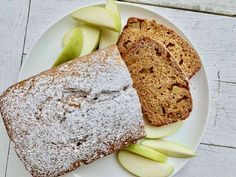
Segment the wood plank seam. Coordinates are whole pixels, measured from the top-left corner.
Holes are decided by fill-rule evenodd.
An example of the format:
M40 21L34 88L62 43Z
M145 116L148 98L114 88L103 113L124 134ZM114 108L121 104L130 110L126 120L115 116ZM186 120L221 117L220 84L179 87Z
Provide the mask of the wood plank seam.
M210 143L209 144L207 143L201 143L199 144L209 146L218 147L232 149L236 149L236 147L230 146L218 145Z
M198 10L192 9L183 8L179 7L170 6L162 5L160 4L156 5L146 2L135 2L136 5L137 4L141 4L153 6L166 8L180 10L195 12L199 13L208 14L222 16L232 17L236 17L236 15L224 14L219 13L215 12L206 12ZM117 0L120 1L128 2L131 3L135 3L133 2L132 2L125 0Z
M31 1L32 0L29 0L29 2L27 16L25 28L25 32L23 44L21 59L20 67L19 69L21 68L23 59L24 51L26 40L28 26L30 13ZM8 166L9 156L11 144L11 141L9 141L8 148L7 160L6 165L5 172L4 176L7 177Z
M218 70L217 75L217 93L220 94L220 90L221 84L219 81L220 81L220 70ZM216 127L217 123L219 109L219 105L217 102L216 107L216 111L214 119L214 127Z
M7 159L5 160L7 160L5 169L5 173L4 176L6 177L7 173L8 162L9 158L10 148L11 141L9 141L8 146L8 150Z
M29 19L31 6L31 0L29 0L29 3L27 15L27 19L25 28L25 32L23 46L22 52L20 65L19 69L20 71L21 65L22 67L24 53L26 40L28 28Z
M216 81L220 83L232 84L236 84L236 82L231 81L219 80L213 80Z

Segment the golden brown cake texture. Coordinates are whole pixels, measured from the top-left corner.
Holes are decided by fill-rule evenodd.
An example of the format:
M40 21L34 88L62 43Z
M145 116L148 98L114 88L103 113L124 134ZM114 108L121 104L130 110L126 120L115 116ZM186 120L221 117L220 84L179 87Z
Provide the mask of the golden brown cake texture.
M149 38L145 37L136 42L123 57L124 60L131 74L134 83L134 87L137 91L141 101L143 114L145 119L151 124L156 126L160 126L176 122L180 120L186 119L189 115L192 109L192 100L189 88L188 81L174 58L166 48L161 44Z
M155 40L165 46L175 58L181 69L185 74L190 79L201 67L200 57L190 44L176 33L175 31L163 25L158 23L154 20L136 18L131 16L128 20L119 39L118 43L118 47L120 51L122 56L127 53L134 43L138 41L142 37L148 37Z

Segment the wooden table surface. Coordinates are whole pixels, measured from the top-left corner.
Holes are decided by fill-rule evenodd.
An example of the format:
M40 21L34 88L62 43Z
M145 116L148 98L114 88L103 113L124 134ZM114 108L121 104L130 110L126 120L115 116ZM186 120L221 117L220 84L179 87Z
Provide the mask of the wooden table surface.
M198 156L190 160L188 164L178 173L174 176L179 177L236 177L236 17L232 17L185 10L176 9L172 7L170 8L151 6L144 5L148 8L166 17L182 30L192 42L199 53L206 69L209 81L211 98L209 120L206 131L200 145L197 150ZM37 39L52 23L63 15L74 9L83 5L101 1L89 0L85 1L53 0L0 0L0 92L4 91L7 87L16 82L22 62L29 53L32 46ZM6 131L1 124L0 134L0 177L17 177L14 170L14 166L18 165L19 161L9 147L9 141L6 137Z

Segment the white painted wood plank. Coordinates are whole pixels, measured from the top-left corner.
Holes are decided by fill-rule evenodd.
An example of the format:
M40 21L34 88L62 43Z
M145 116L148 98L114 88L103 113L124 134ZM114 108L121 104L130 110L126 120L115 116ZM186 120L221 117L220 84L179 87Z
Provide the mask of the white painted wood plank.
M236 149L217 147L212 146L200 145L197 151L197 157L190 159L190 160L182 170L173 177L235 177L236 175L236 170L235 166L236 162L235 153L236 155Z
M214 144L231 147L236 147L236 111L235 107L236 105L236 84L227 83L215 81L212 81L210 85L211 85L211 107L209 115L209 120L207 128L204 136L202 141L203 143Z
M17 80L18 74L20 68L21 56L23 47L27 17L28 9L28 0L18 1L9 1L1 0L0 11L0 34L1 38L0 43L0 56L1 54L0 63L0 93Z
M16 1L12 1L0 0L0 39L1 37L0 44L0 93L13 83L17 81L18 74L20 66L22 52L24 40L25 30L27 18L27 14L29 2L28 0ZM0 161L0 177L4 176L7 161L8 149L9 140L1 118L0 119Z
M203 12L218 14L233 16L236 16L236 1L234 0L207 0L209 1L203 0L174 0L176 1L170 0L124 0L122 1L130 2L147 4L159 6L172 8L176 8L190 10L196 11Z
M0 176L3 177L3 176L5 173L7 162L8 156L9 139L5 128L4 125L3 121L0 116L0 159L1 157L0 166Z

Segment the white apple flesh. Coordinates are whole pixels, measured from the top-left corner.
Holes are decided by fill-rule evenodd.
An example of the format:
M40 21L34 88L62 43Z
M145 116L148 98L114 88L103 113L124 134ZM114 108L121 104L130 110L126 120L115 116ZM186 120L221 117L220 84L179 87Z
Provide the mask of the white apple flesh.
M167 140L160 139L158 140L145 139L145 140L141 142L141 144L154 149L166 155L171 157L186 158L194 157L196 154L190 149L186 147L185 146L175 142Z
M117 32L107 29L103 28L102 30L101 28L101 36L99 45L99 49L102 49L114 44L116 44L118 40L120 34Z
M174 168L168 164L166 163L160 163L146 158L138 155L121 150L121 151L118 152L118 160L123 167L128 171L133 174L140 177L166 177L170 175L173 172Z
M151 125L147 123L146 122L145 127L146 137L149 138L160 138L168 136L174 133L179 130L182 126L182 123L183 125L184 121L178 121L178 122L167 125L162 126L160 127L156 127Z
M85 7L78 10L73 13L72 12L72 17L77 20L91 24L101 27L103 27L119 32L121 29L121 23L118 15L107 9L103 7L95 6L88 6L90 7Z
M139 144L130 144L130 145L124 148L124 150L130 151L131 152L145 157L151 159L155 161L161 162L165 162L167 160L167 156L150 148L147 147Z
M106 3L105 8L115 13L120 16L120 12L118 6L119 5L117 5L115 0L107 0Z
M84 24L72 29L66 33L63 39L63 46L66 46L68 43L74 31L78 28L81 30L83 37L83 41L82 48L80 54L80 56L82 56L86 55L90 53L96 49L99 43L100 35L100 29L94 26L89 25L85 24Z

